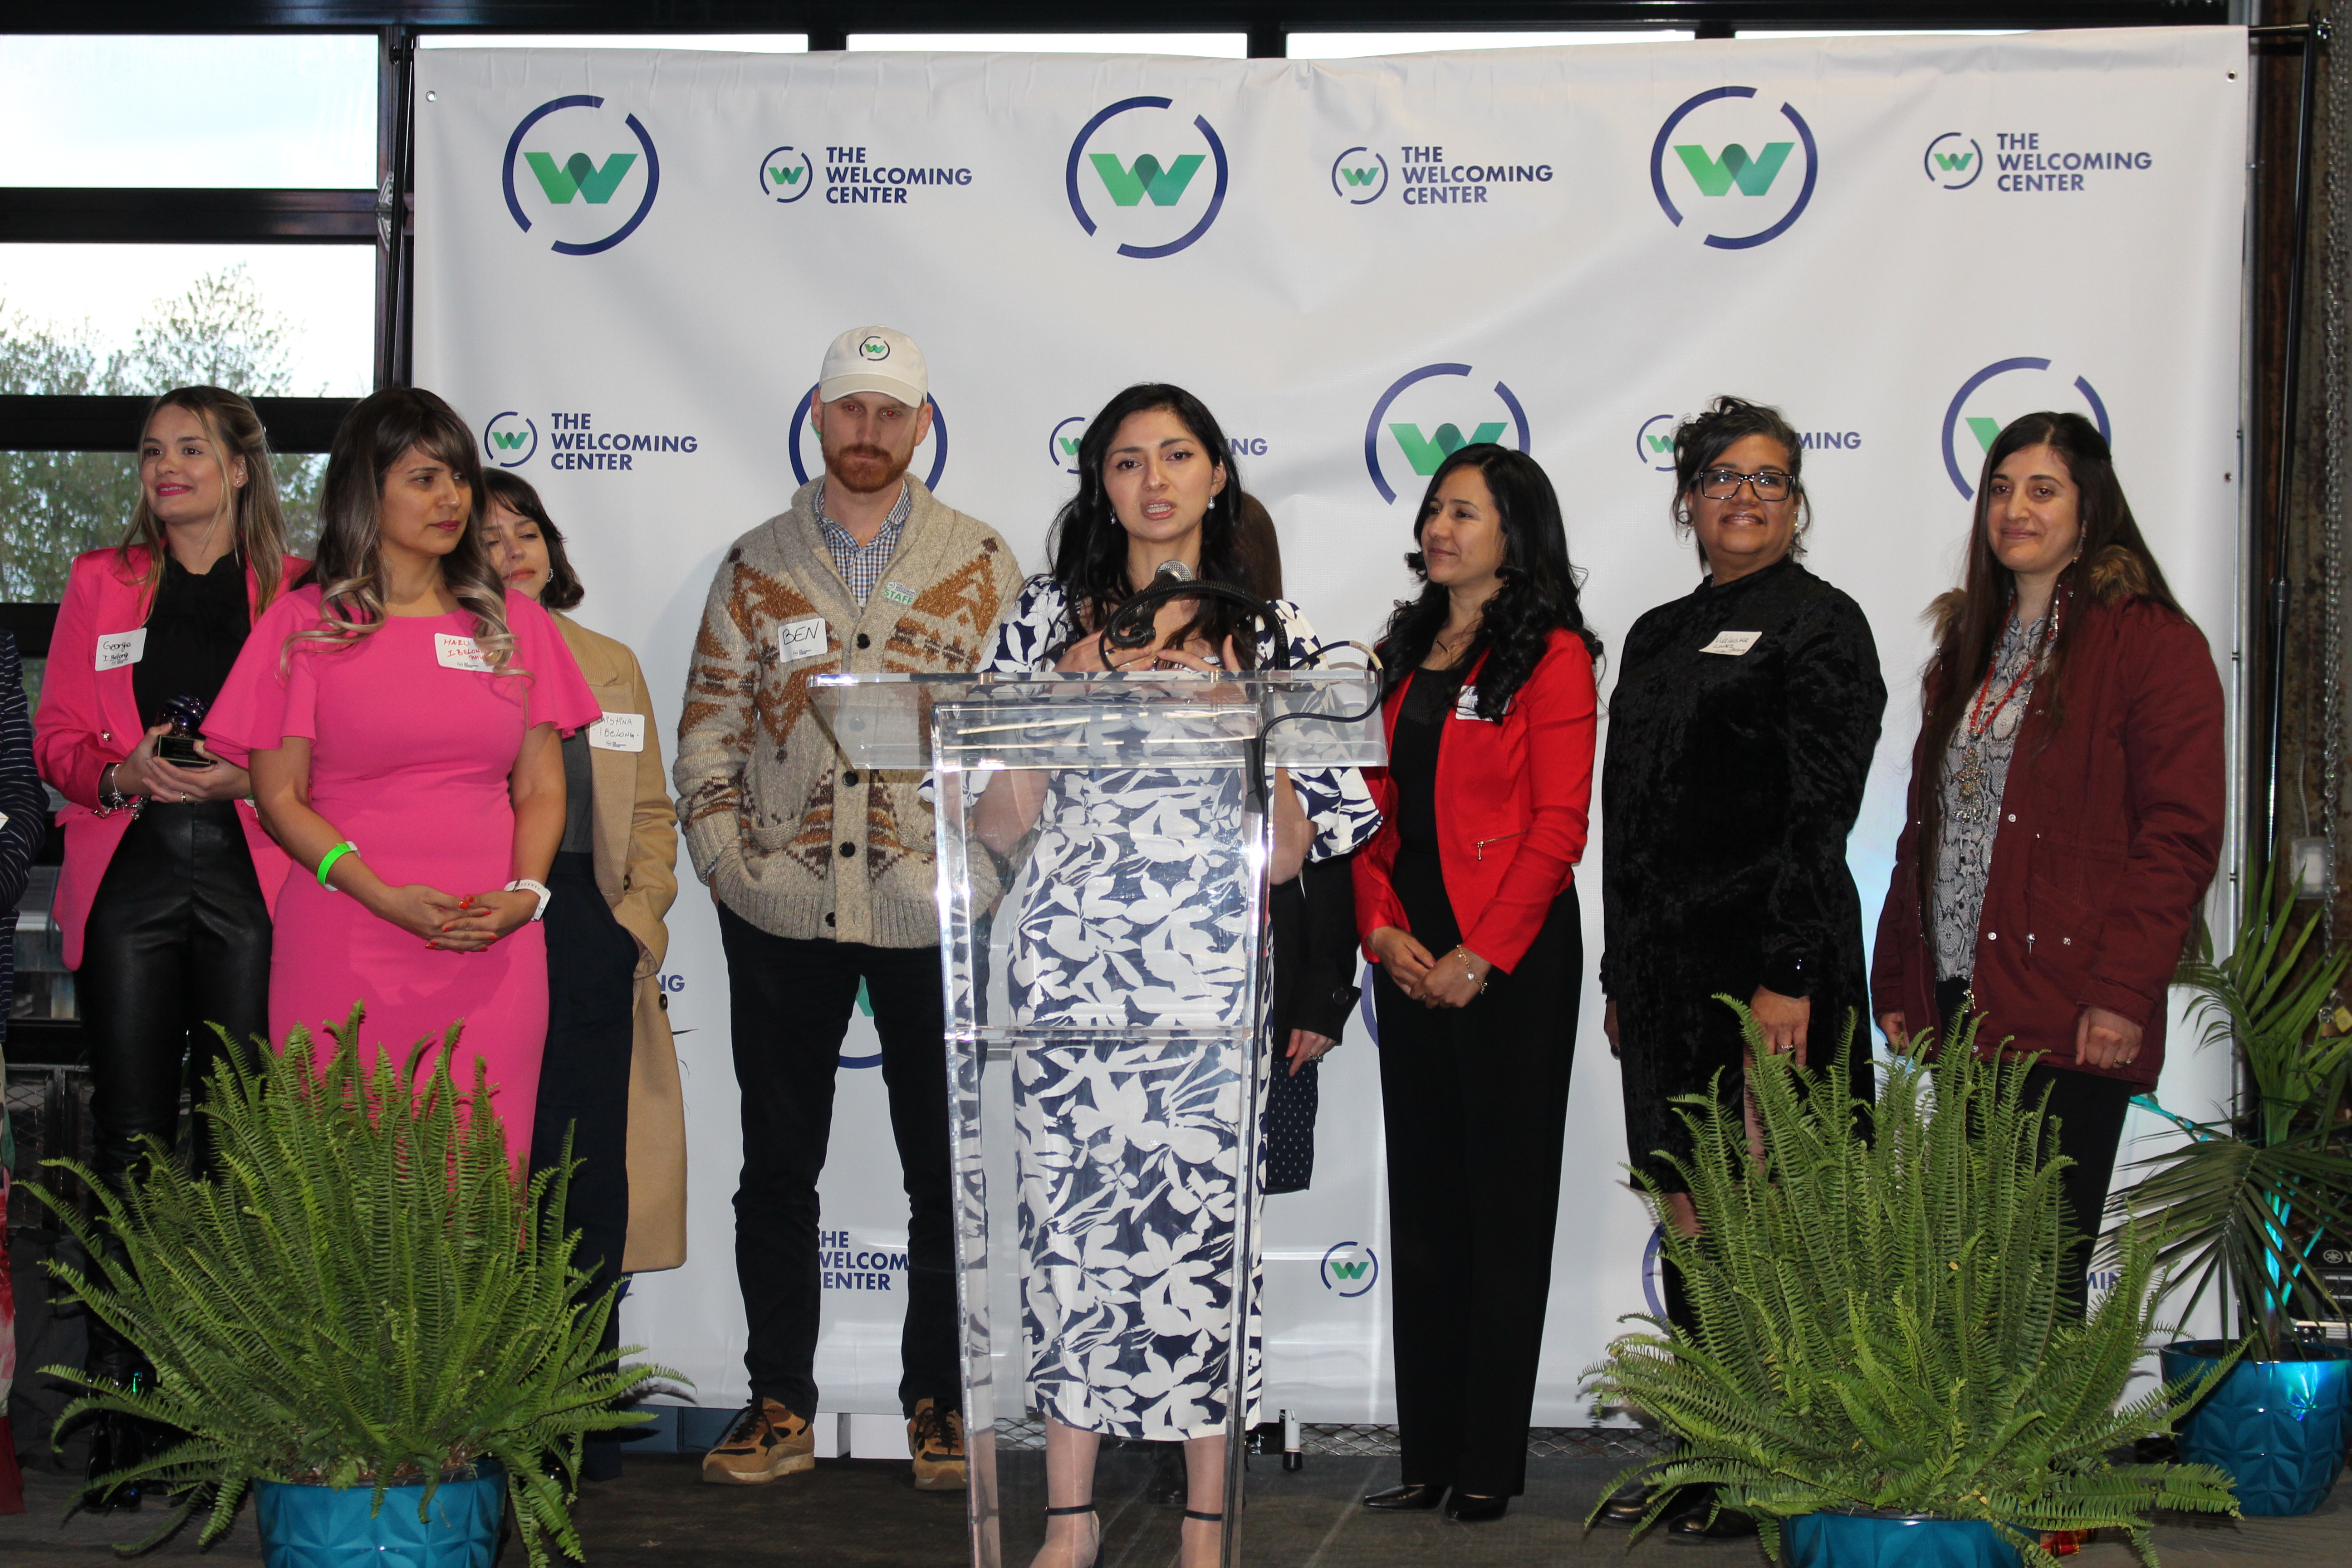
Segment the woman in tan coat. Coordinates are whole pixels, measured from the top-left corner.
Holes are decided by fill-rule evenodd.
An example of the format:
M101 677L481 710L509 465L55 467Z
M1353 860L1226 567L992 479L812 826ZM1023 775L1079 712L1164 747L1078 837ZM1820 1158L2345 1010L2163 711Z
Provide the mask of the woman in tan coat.
M604 713L601 721L563 742L567 789L567 827L551 872L545 919L550 972L549 1036L538 1097L531 1157L534 1170L559 1163L568 1136L576 1167L569 1192L566 1222L582 1233L577 1258L601 1289L625 1273L674 1268L685 1260L686 1155L679 1077L658 975L667 940L663 918L676 897L676 824L647 688L636 658L625 645L582 626L564 614L583 597L557 531L533 488L509 473L486 472L480 521L483 542L512 589L540 600L553 618ZM588 1443L586 1475L593 1480L619 1473L618 1434ZM617 1313L605 1330L608 1349L618 1344Z

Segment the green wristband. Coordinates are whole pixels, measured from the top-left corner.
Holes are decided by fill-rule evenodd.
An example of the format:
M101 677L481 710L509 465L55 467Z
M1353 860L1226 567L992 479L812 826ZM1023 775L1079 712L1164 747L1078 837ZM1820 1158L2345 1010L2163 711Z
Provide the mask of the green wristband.
M331 891L340 890L332 888L328 881L329 873L339 858L356 850L357 846L350 841L344 841L332 847L322 858L316 868L316 875L320 887Z

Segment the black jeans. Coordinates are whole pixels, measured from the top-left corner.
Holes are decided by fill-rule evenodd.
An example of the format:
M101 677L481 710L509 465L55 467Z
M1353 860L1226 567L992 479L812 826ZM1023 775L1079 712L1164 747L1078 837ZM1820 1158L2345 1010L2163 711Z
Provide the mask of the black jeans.
M183 1094L200 1098L205 1077L226 1050L211 1025L226 1027L242 1058L256 1036L267 1036L271 921L234 802L149 805L127 829L106 869L89 914L77 986L91 1072L96 1173L119 1187L141 1155L146 1136L174 1144ZM108 1375L126 1376L138 1353L92 1317L89 1366ZM197 1115L193 1130L194 1163L200 1172L212 1163L208 1119Z
M575 1166L566 1196L565 1225L580 1234L572 1259L590 1275L589 1293L600 1294L619 1281L626 1236L629 1195L626 1162L628 1093L634 1041L635 973L639 954L635 939L617 922L595 881L591 853L557 853L549 876L550 901L543 920L549 973L549 1026L535 1110L530 1162L533 1171L554 1167L562 1160L567 1132ZM619 1473L620 1432L589 1434L584 1459L589 1479L604 1479ZM602 1347L611 1352L620 1345L617 1303L605 1324Z
M2046 1117L2059 1125L2044 1134L2044 1159L2052 1144L2074 1163L2062 1175L2062 1199L2077 1237L2058 1269L2061 1306L2079 1320L2086 1310L2088 1271L2104 1223L2105 1205L2130 1100L2139 1089L2125 1080L2036 1063L2028 1075L2024 1097L2028 1106L2039 1105L2047 1092ZM1940 1020L1949 1022L1968 994L1968 977L1939 980L1936 994Z
M822 1310L816 1185L826 1154L839 1054L861 978L866 981L881 1044L881 1066L909 1211L908 1263L899 1394L905 1413L927 1397L943 1410L960 1409L961 1390L940 955L939 948L892 949L824 940L786 940L761 931L720 903L717 910L729 967L732 1048L741 1105L743 1163L736 1198L738 1273L748 1321L746 1363L753 1396L774 1398L804 1417L817 1409L814 1362Z

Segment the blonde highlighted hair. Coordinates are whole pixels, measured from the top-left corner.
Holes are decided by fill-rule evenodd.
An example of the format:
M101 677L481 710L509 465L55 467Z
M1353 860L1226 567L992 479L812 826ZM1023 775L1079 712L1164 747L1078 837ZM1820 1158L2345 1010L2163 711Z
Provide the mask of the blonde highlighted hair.
M331 446L320 500L320 535L312 577L321 593L321 625L292 634L286 647L289 657L304 641L355 647L384 621L388 583L381 540L381 501L389 474L404 455L415 448L447 466L476 508L481 504L482 479L478 449L467 426L442 398L424 389L398 387L381 390L358 404L341 425ZM470 520L455 547L441 562L444 585L474 619L476 642L484 658L501 674L525 673L510 665L514 643L506 615L506 587Z
M205 429L224 482L223 510L232 520L236 557L254 572L258 590L254 614L268 606L283 585L286 530L267 432L254 405L243 395L212 385L192 385L168 391L152 400L141 425L142 462L149 433L158 415L169 406L188 410ZM118 562L127 580L132 572L131 552L142 548L147 552L143 590L150 605L163 574L168 545L164 523L155 515L142 483L140 498L118 552ZM247 478L242 487L231 482L234 463L242 459Z

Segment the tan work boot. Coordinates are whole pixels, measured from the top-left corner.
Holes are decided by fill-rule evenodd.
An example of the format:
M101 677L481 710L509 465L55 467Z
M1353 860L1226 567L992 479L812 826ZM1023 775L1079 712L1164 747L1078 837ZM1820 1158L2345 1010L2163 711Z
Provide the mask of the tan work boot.
M772 1398L755 1398L718 1444L705 1454L700 1477L706 1482L728 1484L760 1484L782 1475L812 1469L814 1462L814 1433L810 1422Z
M915 1485L919 1489L938 1490L965 1489L968 1483L963 1423L960 1411L940 1411L932 1399L919 1400L914 1415L907 1425Z

